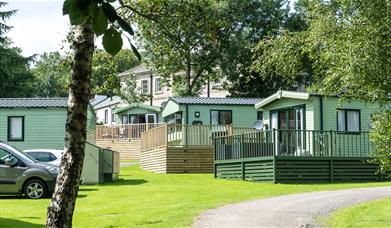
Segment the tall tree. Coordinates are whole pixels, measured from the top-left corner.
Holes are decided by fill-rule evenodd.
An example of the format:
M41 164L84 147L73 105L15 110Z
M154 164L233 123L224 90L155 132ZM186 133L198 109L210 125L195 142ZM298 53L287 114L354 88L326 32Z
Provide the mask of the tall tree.
M128 49L119 51L115 56L113 56L102 50L96 50L93 58L92 67L92 78L91 84L93 93L102 94L110 96L115 96L113 95L122 96L122 89L120 78L118 76L118 74L132 68L138 64L138 60L137 59L131 50Z
M35 86L36 90L34 94L35 96L46 97L67 96L69 91L68 86L70 78L71 70L72 53L61 54L57 51L55 52L45 53L39 57L34 66L32 72L34 75ZM111 96L115 95L120 96L122 95L120 80L118 74L137 65L138 61L131 50L128 49L122 50L116 55L112 56L103 50L97 49L94 53L92 62L91 89L92 93L96 93Z
M33 57L26 58L22 56L20 48L12 47L12 41L4 35L12 28L4 23L5 21L16 13L16 10L12 10L10 11L0 11L0 79L0 97L28 97L32 96L33 87L32 82L33 77L29 70L30 63L33 59ZM0 8L5 6L8 3L0 2Z
M40 56L32 70L34 77L36 91L33 95L40 97L64 97L68 95L68 89L70 70L70 63L69 58L60 54L57 50L56 52L45 53Z
M6 25L5 22L8 19L12 16L18 11L16 10L11 10L7 11L0 11L0 20L1 18L0 25L0 42L2 42L5 40L4 35L6 33L11 29L11 26ZM9 3L1 1L0 2L0 8L5 6Z
M58 175L55 190L47 214L46 227L72 227L72 219L79 187L80 179L84 158L84 153L86 137L87 108L90 95L90 84L94 46L94 34L99 35L103 34L103 45L106 51L113 55L117 54L122 47L122 38L117 26L130 33L133 34L131 27L119 16L114 8L111 4L112 0L105 1L101 0L64 0L63 13L69 15L70 23L75 26L75 32L72 47L74 51L72 65L72 76L70 81L69 92L68 111L66 125L65 150L61 162L60 171Z
M237 78L250 65L252 44L269 32L279 28L287 11L283 8L284 0L266 0L262 1L254 0L241 1L225 0L221 1L207 0L191 0L187 1L165 0L160 1L147 0L137 2L136 7L149 18L136 14L136 20L141 36L140 42L146 51L148 60L166 80L174 82L173 88L181 95L196 95L207 80L213 80L223 74L230 78Z
M375 0L371 1L361 0L314 0L308 2L305 8L306 21L308 25L307 29L297 32L284 31L281 35L272 39L261 41L256 52L256 60L252 69L267 79L276 75L280 80L299 81L304 76L310 76L312 84L308 89L325 94L338 95L345 98L356 98L365 100L369 102L380 102L382 106L378 113L374 113L373 126L371 137L374 143L374 158L379 163L382 170L390 170L390 152L389 145L391 135L388 127L391 121L389 107L391 87L391 16L390 12L391 0Z

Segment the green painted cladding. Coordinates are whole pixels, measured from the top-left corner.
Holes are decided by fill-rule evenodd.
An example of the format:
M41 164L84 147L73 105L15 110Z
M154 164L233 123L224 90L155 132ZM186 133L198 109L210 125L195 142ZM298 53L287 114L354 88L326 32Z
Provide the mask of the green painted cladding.
M360 110L360 119L361 131L369 131L369 127L370 119L371 114L379 110L379 104L369 103L363 101L357 100L346 100L342 101L335 97L326 97L322 96L323 104L323 130L337 130L337 109L355 109ZM321 130L321 119L320 96L310 96L309 100L305 100L286 98L281 99L274 102L266 106L262 109L264 113L264 122L270 125L270 111L275 110L291 107L297 106L304 105L306 114L305 124L306 130Z
M257 119L257 111L253 105L202 105L192 104L187 106L185 105L179 105L174 102L170 100L164 110L162 114L163 118L176 112L182 111L182 123L186 125L186 118L188 118L187 124L192 124L193 121L201 121L205 125L211 124L211 110L227 110L232 111L232 125L236 127L252 127L254 123ZM195 117L196 112L200 113L200 117ZM188 113L185 111L188 110Z
M0 140L10 144L20 149L38 149L42 148L47 149L61 149L64 147L65 135L65 127L67 116L67 112L66 108L0 108ZM24 141L8 141L7 134L8 136L8 116L24 116ZM95 142L95 115L90 107L88 111L87 130L87 141L94 144Z
M177 104L171 100L169 100L162 112L162 116L165 117L170 115L176 112L180 111L184 111L183 108L185 108Z
M346 109L355 109L360 110L360 119L361 131L369 131L370 129L369 127L371 114L374 113L380 109L380 105L378 104L368 103L363 101L357 100L352 100L340 101L336 98L329 98L325 97L324 100L324 121L323 119L324 126L324 130L337 130L337 108Z
M211 124L211 110L227 110L232 111L232 125L236 127L252 127L254 123L257 119L257 112L253 106L247 105L188 105L188 124L192 124L193 121L202 121L204 125ZM200 118L195 117L195 112L200 112ZM186 120L186 112L183 112L183 119Z
M87 120L87 142L92 143L90 144L95 144L96 142L96 116L93 107L89 105L88 107Z

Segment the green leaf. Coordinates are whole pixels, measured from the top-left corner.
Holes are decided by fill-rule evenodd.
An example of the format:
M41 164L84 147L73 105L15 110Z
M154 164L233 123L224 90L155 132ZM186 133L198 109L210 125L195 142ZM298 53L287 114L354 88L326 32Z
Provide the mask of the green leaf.
M112 28L109 29L105 31L103 38L103 42L102 43L105 50L109 53L114 56L115 55L121 50L123 43L121 36L121 35L116 29Z
M134 32L130 25L124 20L120 17L118 15L117 20L117 21L120 27L131 35L133 36L134 34Z
M78 3L72 0L71 1L68 11L70 21L71 25L79 25L85 22L88 18L88 7L87 9L83 8L77 4Z
M116 11L113 6L107 3L103 3L102 6L104 12L109 21L113 23L117 18L118 16Z
M70 14L69 13L72 3L72 0L65 0L63 4L62 10L63 14L64 15Z
M94 16L92 26L94 33L98 36L102 35L107 29L108 25L108 21L103 11L102 7L100 7L96 12Z

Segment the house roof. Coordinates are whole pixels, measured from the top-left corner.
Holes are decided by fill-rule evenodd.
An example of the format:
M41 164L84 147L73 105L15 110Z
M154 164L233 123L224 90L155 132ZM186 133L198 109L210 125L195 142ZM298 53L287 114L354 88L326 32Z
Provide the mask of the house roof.
M95 96L94 98L90 100L90 104L93 106L94 106L105 100L107 97L106 95L95 95Z
M258 109L263 107L277 100L279 100L283 98L287 98L303 100L308 100L311 94L309 93L302 92L286 91L281 90L276 93L260 101L255 104L255 108Z
M67 108L68 98L0 98L0 108L16 108L20 107L27 108L32 108L51 107L56 107Z
M253 105L262 100L262 98L218 98L198 97L170 97L169 99L178 104L190 104L211 105Z
M157 112L160 112L160 107L147 105L138 103L133 103L124 107L119 108L114 110L114 113L118 113L123 112L130 109L135 108L140 108L149 110Z
M118 74L118 76L122 77L123 76L128 76L130 74L134 74L149 73L153 71L149 68L148 68L146 64L143 63L135 67Z
M122 101L122 99L118 96L114 96L112 97L108 97L104 100L94 106L94 110L100 109L103 108L117 104L121 103Z

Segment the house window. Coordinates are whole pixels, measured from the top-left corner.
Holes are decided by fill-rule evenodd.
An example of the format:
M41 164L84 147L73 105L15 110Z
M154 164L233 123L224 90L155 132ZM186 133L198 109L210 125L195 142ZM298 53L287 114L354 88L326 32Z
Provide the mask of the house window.
M24 141L24 117L22 116L12 116L8 117L8 141Z
M230 110L211 110L211 124L214 125L227 125L232 124L232 111Z
M114 123L115 121L115 116L114 112L111 116L111 122Z
M162 91L161 82L161 78L155 78L155 93L163 92Z
M257 120L263 120L263 111L258 111L257 114Z
M108 110L105 110L104 118L104 122L107 123L108 123Z
M129 120L130 124L142 124L146 123L146 118L145 114L133 114L129 115Z
M360 125L360 110L340 109L341 110L337 110L337 129L338 131L351 132L356 132L360 131L361 126Z
M141 90L142 94L147 94L149 93L148 84L148 80L141 80Z

